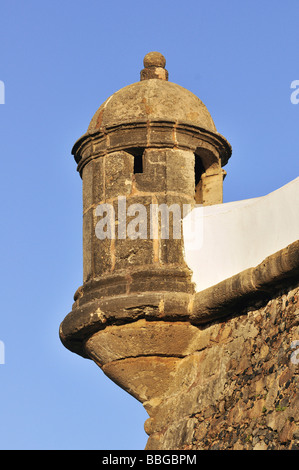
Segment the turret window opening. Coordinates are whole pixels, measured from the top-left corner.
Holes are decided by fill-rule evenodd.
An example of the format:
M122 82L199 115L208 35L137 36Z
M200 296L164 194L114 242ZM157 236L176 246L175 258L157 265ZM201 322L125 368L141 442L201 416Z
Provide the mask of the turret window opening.
M195 168L194 166L195 172L195 190L198 185L201 179L202 174L205 173L205 169L199 156L195 154Z
M127 149L127 152L133 155L134 159L133 174L138 174L143 173L143 158L144 148L140 147L135 147L137 148L133 148Z
M134 156L134 174L143 173L143 160L142 155L140 156Z

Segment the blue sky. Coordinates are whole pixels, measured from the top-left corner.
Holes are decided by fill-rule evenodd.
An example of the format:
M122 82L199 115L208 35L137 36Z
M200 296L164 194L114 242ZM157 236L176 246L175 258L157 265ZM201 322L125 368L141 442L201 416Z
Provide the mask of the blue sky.
M94 363L69 352L61 345L58 335L59 324L71 309L74 291L82 284L82 206L81 183L71 152L72 145L86 130L95 111L106 98L119 89L138 80L144 55L156 49L165 55L170 80L192 91L206 104L220 133L228 139L233 149L232 158L225 168L227 172L224 189L224 202L265 195L298 177L299 129L299 106L291 103L291 82L299 79L298 32L299 0L243 0L185 0L120 1L84 0L0 0L0 79L5 85L5 104L0 104L1 209L1 293L0 340L5 346L5 364L0 364L0 449L144 449L147 438L142 426L147 416L141 404L111 382Z

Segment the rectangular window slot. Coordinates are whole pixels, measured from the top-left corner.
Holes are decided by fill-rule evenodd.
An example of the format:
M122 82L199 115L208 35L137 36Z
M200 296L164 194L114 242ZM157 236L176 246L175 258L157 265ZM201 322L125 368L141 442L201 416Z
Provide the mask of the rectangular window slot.
M134 174L144 173L143 172L143 159L142 155L135 155L134 158Z

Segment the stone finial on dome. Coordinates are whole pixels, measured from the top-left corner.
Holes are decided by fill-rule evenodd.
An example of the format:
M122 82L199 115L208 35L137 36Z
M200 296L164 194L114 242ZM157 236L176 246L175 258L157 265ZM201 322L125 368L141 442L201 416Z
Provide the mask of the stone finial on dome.
M168 71L165 69L166 61L165 57L159 52L154 51L148 53L144 58L143 62L144 68L140 73L140 80L157 79L168 80Z

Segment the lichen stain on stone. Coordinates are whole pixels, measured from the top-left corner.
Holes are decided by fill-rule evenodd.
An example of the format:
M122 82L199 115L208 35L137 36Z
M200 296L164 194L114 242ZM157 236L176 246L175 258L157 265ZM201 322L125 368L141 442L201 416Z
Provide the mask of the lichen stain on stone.
M194 121L198 119L199 118L199 114L196 112L189 112L187 115L188 119L190 119L190 121Z
M152 107L148 105L147 100L145 97L142 99L142 103L144 104L146 114L153 114L154 112L153 108Z
M95 128L98 129L100 128L102 123L103 117L103 112L105 111L101 110L98 115L96 124Z

